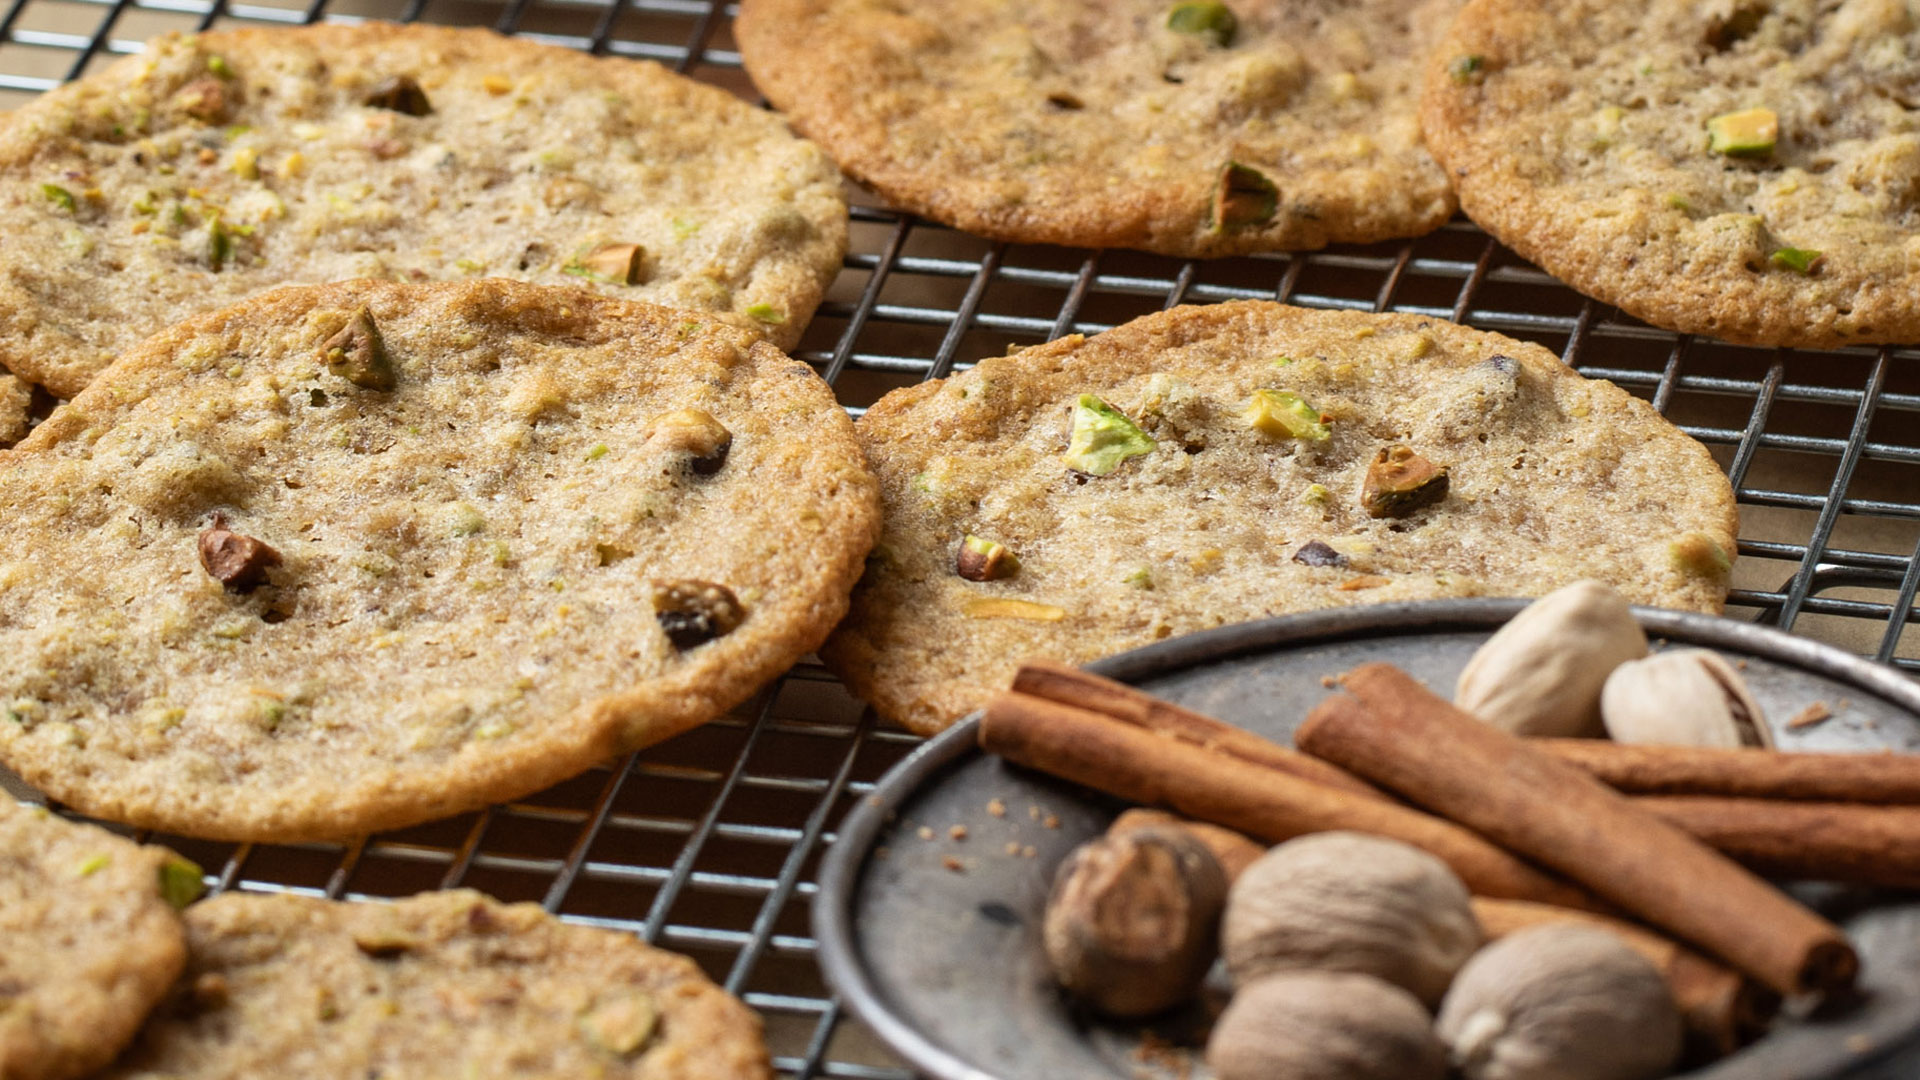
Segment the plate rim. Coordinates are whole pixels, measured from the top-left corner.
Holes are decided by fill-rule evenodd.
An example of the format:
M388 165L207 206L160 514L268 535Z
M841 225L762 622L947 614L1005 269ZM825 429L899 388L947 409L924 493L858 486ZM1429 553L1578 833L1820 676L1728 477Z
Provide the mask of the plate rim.
M861 961L852 926L855 889L880 833L896 810L937 773L980 751L975 743L980 715L976 710L957 721L889 769L846 815L822 861L810 914L819 966L842 1003L918 1073L934 1080L1000 1080L932 1040L885 1003ZM1198 631L1085 664L1086 670L1128 683L1306 641L1334 641L1370 633L1403 634L1500 626L1533 601L1529 598L1473 598L1399 602L1296 613ZM1692 612L1637 606L1631 609L1649 637L1740 651L1844 681L1889 700L1920 717L1920 683L1891 666L1769 626ZM1913 1043L1898 1041L1870 1059L1848 1062L1847 1071L1889 1058Z

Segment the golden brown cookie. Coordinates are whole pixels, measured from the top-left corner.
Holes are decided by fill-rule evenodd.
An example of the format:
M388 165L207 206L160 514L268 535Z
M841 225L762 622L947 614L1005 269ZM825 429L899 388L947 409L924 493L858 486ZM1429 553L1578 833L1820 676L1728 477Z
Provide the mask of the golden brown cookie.
M1733 491L1706 449L1611 382L1584 379L1541 347L1431 318L1300 309L1267 302L1235 302L1152 314L1091 339L1076 336L983 362L966 373L887 394L857 425L882 487L887 522L847 618L821 655L884 716L920 732L937 731L1005 686L1018 663L1032 656L1078 663L1216 625L1348 604L1444 597L1538 595L1583 577L1609 582L1637 603L1716 612L1724 603L1736 526Z
M10 446L26 434L30 423L31 385L0 368L0 447Z
M1711 0L1579 0L1545 5L1524 0L1474 0L1432 57L1423 114L1429 145L1449 170L1467 215L1516 251L1585 293L1661 327L1752 344L1819 347L1920 341L1920 10L1898 0Z
M838 174L820 150L793 137L779 118L648 62L594 56L474 29L370 23L229 31L157 38L146 51L43 95L0 124L0 363L69 398L115 355L174 321L278 286L366 278L423 281L503 276L549 284L585 284L614 296L709 311L791 348L839 266L847 238Z
M181 324L137 347L0 459L0 696L15 720L0 725L0 758L34 786L93 815L190 835L259 840L335 837L416 822L532 792L624 750L655 742L720 715L818 645L840 616L877 528L876 488L844 412L815 373L749 333L687 313L565 289L494 280L418 285L366 282L281 290Z
M164 848L140 845L94 826L63 821L41 807L21 805L0 792L0 1076L12 1080L65 1080L84 1076L105 1065L130 1042L149 1011L165 996L186 961L186 937L178 911L202 892L200 869ZM0 724L12 720L0 710Z
M1416 115L1421 60L1459 0L1359 0L1355 2L1034 0L1020 4L946 0L745 0L735 29L748 70L763 93L855 176L904 208L993 239L1100 247L1127 247L1183 256L1212 256L1418 235L1442 225L1455 207L1446 179L1421 145Z
M476 1080L597 1077L612 1080L763 1080L771 1075L758 1017L707 979L693 962L617 932L565 924L533 904L503 905L470 890L422 894L389 904L346 903L289 895L223 894L186 913L191 957L179 1002L148 1025L139 1042L106 1077L124 1080L240 1080L277 1075L311 1077L447 1077Z

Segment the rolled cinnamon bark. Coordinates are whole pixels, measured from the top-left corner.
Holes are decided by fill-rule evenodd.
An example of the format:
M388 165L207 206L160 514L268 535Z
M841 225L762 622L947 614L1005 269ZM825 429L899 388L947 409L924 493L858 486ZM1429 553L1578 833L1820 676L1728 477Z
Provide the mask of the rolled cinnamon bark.
M1844 988L1857 974L1858 958L1839 929L1701 842L1654 816L1584 772L1469 716L1390 665L1368 663L1347 674L1343 684L1352 697L1337 695L1318 706L1295 736L1295 744L1489 837L1510 850L1559 871L1634 915L1699 947L1782 994Z
M1765 1032L1780 1003L1779 996L1725 966L1663 936L1636 925L1597 914L1529 902L1476 897L1472 901L1473 912L1490 941L1535 925L1570 921L1611 931L1660 970L1688 1029L1689 1041L1703 1058L1728 1055Z
M1684 796L1641 796L1633 804L1664 819L1760 874L1796 880L1823 880L1901 888L1920 888L1920 807Z
M1602 907L1593 896L1545 872L1459 826L1393 802L1337 790L1139 728L1098 713L1018 693L1002 693L989 702L979 732L981 748L1019 764L1139 803L1166 808L1276 843L1315 831L1352 830L1397 839L1432 853L1453 868L1470 889L1483 895L1532 900L1581 908Z
M1378 789L1342 769L1287 748L1225 722L1185 708L1122 683L1054 662L1035 659L1022 665L1013 679L1012 691L1095 712L1202 747L1312 781L1366 795L1385 798Z
M1695 795L1883 804L1920 804L1920 754L1858 754L1638 745L1583 739L1540 739L1533 743L1556 757L1577 765L1618 790L1631 794Z
M1136 807L1122 812L1109 827L1108 835L1123 835L1140 829L1175 828L1186 831L1210 851L1225 872L1230 884L1246 867L1266 853L1270 848L1234 830L1205 822L1184 818L1160 810Z

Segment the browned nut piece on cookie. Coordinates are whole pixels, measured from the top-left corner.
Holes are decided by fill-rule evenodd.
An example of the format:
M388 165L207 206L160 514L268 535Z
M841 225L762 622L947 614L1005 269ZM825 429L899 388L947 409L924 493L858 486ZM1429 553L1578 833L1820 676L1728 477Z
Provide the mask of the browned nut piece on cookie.
M183 112L196 119L209 123L219 123L226 118L230 104L227 86L222 80L212 77L204 77L191 82L176 93L173 100Z
M689 649L722 636L734 630L745 619L745 610L731 590L724 585L695 579L681 579L672 581L656 580L652 582L654 607L658 621L669 640L677 649Z
M587 276L614 284L631 285L640 284L643 279L643 263L645 252L641 245L615 243L600 245L578 259L578 266Z
M423 116L432 112L431 104L423 88L411 76L399 75L385 78L371 90L364 101L368 106L390 110L412 116Z
M207 572L231 591L246 592L266 582L268 569L283 562L277 551L262 541L227 530L225 515L215 512L210 527L200 534L198 544L200 561Z
M1416 509L1439 501L1448 493L1448 467L1438 466L1409 447L1397 444L1380 450L1368 469L1362 490L1361 503L1368 515L1375 518L1404 516Z
M1121 1017L1145 1017L1180 1003L1195 994L1216 954L1219 924L1227 891L1226 877L1215 857L1194 838L1178 830L1147 827L1122 834L1101 836L1077 848L1059 868L1046 908L1042 937L1053 972L1064 987L1102 1012Z
M1211 214L1213 227L1216 231L1240 229L1272 221L1278 209L1279 195L1277 186L1260 170L1235 162L1228 162L1218 175Z
M1014 553L1002 543L967 534L956 556L956 573L965 580L983 582L1011 577L1019 570L1019 562Z
M648 443L669 451L687 454L692 471L699 475L713 475L725 464L732 442L732 435L727 428L703 410L688 408L666 413L655 419L649 431Z
M342 328L323 343L320 350L322 360L333 372L357 386L378 391L391 391L396 386L396 377L381 336L367 307L363 306L354 312Z

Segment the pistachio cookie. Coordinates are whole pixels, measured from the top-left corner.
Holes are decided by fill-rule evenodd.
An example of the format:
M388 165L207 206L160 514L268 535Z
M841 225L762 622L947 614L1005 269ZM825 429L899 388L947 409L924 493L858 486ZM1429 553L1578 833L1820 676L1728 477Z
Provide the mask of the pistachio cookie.
M794 137L777 117L648 62L603 58L472 29L371 23L231 31L157 38L145 52L48 93L0 122L0 363L68 398L117 354L170 323L280 285L371 278L417 281L503 276L549 284L585 284L612 295L710 312L791 348L839 266L847 235L837 172L819 149Z
M758 1080L772 1076L757 1016L707 979L693 962L618 932L564 924L534 904L502 905L474 891L425 893L390 904L346 903L289 895L223 894L186 913L191 955L180 1001L150 1022L133 1051L105 1076L120 1080L240 1080L272 1075L320 1077L627 1078L654 1080Z
M1267 616L1350 604L1448 597L1538 595L1584 577L1611 583L1634 602L1712 612L1724 605L1736 526L1732 489L1706 449L1614 384L1583 378L1539 346L1425 317L1305 310L1264 301L1171 309L1088 339L1076 336L983 362L966 373L889 393L857 426L882 485L886 524L846 621L822 655L882 715L923 733L937 731L1005 686L1019 662L1035 656L1078 664L1178 634Z
M202 892L200 869L163 848L138 844L94 826L63 821L42 808L22 805L0 792L0 1076L10 1080L61 1080L87 1075L106 1064L131 1041L145 1017L166 994L186 961L186 936L178 911Z
M749 333L690 314L568 289L493 280L419 285L366 282L280 290L173 327L133 350L0 460L0 705L0 759L38 788L95 816L192 835L251 841L335 837L420 821L535 791L621 751L657 741L718 716L819 644L839 617L878 527L876 488L846 415L814 372Z
M1900 0L1581 0L1543 5L1529 0L1477 0L1466 7L1431 61L1423 114L1429 144L1451 174L1467 214L1513 249L1585 293L1661 327L1752 344L1821 347L1920 340L1920 8Z
M1416 115L1421 62L1459 0L1233 0L1040 0L986 5L970 0L745 0L736 27L743 58L758 88L855 176L903 208L996 240L1142 249L1179 256L1213 256L1420 235L1445 223L1455 206L1446 178L1421 145Z

